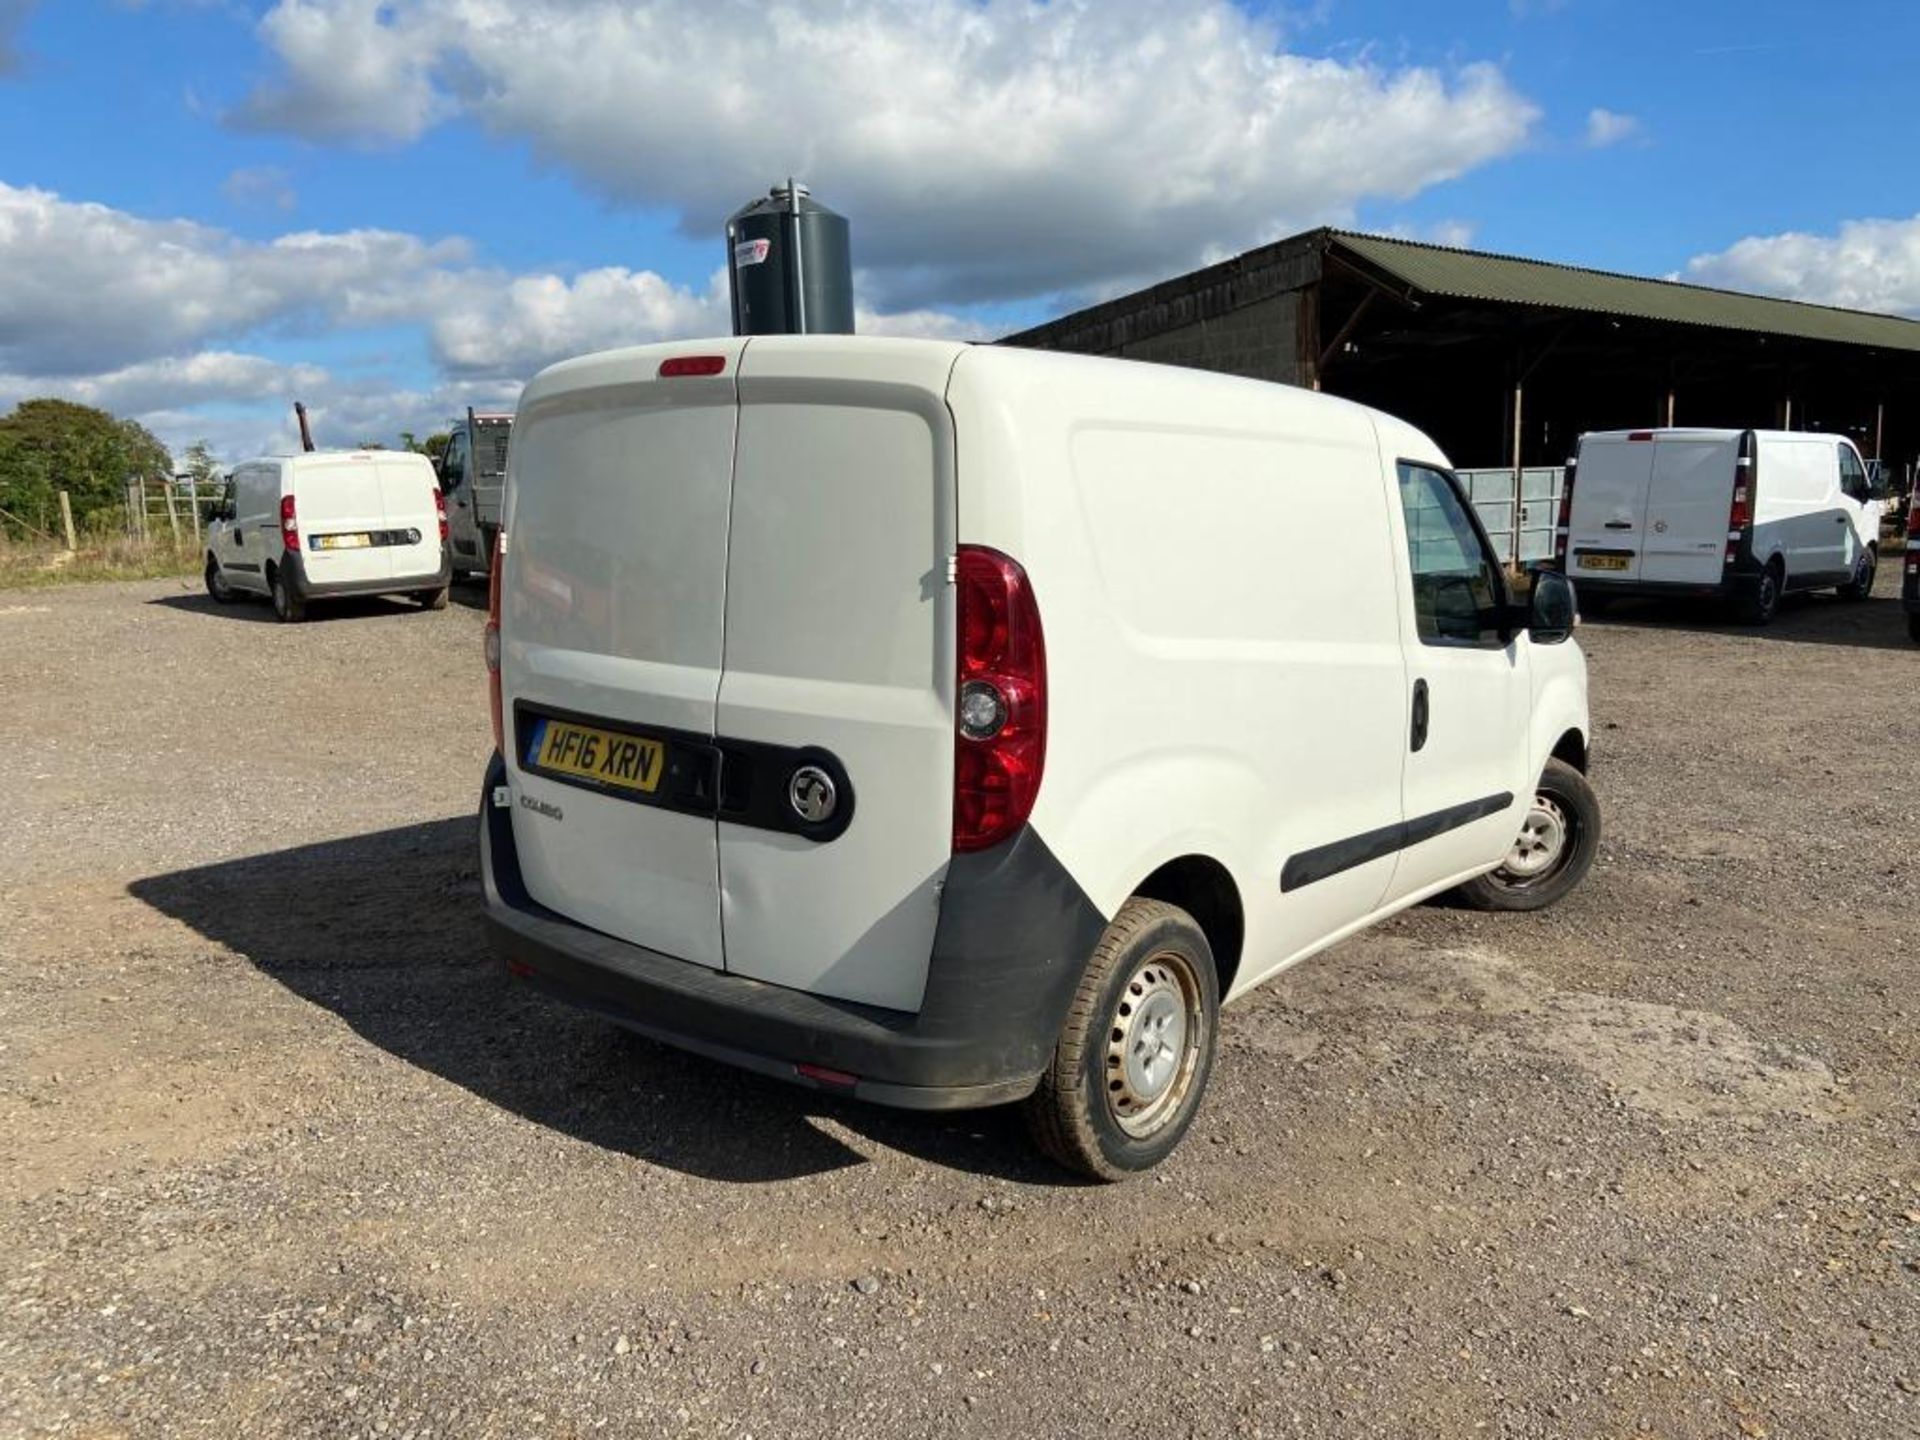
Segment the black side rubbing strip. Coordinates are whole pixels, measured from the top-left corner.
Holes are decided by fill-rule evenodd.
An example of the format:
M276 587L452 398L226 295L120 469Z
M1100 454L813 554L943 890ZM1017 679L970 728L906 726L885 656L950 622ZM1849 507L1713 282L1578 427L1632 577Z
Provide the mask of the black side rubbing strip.
M1281 891L1289 892L1393 853L1509 808L1515 799L1511 791L1458 805L1411 820L1391 825L1298 853L1287 860L1281 874Z

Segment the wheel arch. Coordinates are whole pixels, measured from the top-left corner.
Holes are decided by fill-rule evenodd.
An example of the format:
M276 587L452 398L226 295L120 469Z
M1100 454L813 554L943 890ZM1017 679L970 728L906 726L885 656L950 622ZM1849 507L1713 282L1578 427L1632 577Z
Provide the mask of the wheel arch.
M1577 728L1567 728L1551 748L1548 758L1559 759L1584 775L1588 773L1589 759L1589 746L1586 736Z
M1216 859L1203 854L1186 854L1162 863L1133 887L1132 894L1178 906L1192 916L1206 937L1214 957L1221 997L1225 999L1240 968L1245 938L1245 912L1239 889L1228 869Z

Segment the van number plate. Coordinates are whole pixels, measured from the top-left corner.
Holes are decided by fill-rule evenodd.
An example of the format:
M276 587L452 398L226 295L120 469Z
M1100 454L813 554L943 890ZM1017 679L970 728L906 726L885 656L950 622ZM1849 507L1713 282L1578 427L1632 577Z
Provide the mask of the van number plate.
M1597 570L1620 571L1629 569L1629 557L1624 555L1596 554L1581 554L1578 558L1582 569Z
M651 794L657 790L664 766L665 748L661 741L617 733L549 718L540 718L532 725L525 755L526 768L577 778L620 790Z
M342 549L369 548L373 543L373 538L371 534L363 532L322 535L315 537L315 546L319 549Z

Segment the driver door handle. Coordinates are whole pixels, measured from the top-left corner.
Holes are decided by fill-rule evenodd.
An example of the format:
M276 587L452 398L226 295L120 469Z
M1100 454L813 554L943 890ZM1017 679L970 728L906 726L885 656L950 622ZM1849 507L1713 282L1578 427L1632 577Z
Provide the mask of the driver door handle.
M1412 752L1418 752L1423 748L1427 738L1430 714L1429 687L1423 678L1416 680L1413 693L1410 742Z

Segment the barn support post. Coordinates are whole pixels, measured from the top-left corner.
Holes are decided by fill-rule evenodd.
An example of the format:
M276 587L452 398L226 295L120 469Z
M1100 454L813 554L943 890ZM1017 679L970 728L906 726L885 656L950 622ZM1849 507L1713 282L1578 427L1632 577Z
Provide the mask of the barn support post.
M1665 397L1663 427L1670 428L1675 427L1676 399L1676 394L1673 386L1670 382Z
M1882 451L1884 439L1884 421L1885 407L1884 400L1876 402L1874 433L1873 457L1876 461L1884 459Z

